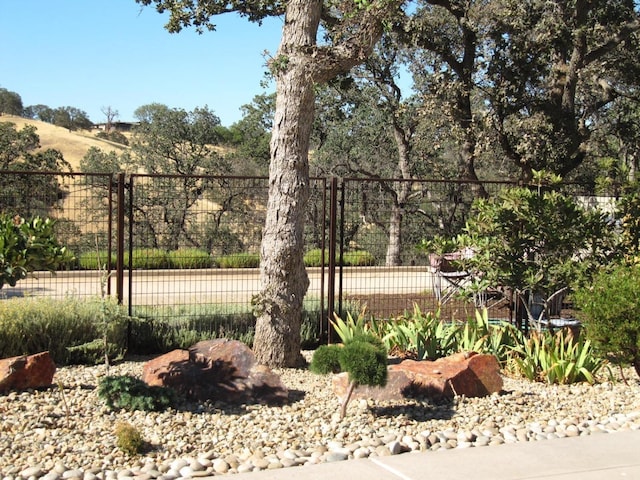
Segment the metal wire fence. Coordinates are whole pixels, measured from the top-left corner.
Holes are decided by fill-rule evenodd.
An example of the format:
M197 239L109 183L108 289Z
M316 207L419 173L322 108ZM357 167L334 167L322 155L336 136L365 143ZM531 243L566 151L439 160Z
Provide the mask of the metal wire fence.
M2 288L0 296L6 298L25 296L115 296L129 308L131 314L169 320L178 318L198 321L207 315L251 322L251 299L259 290L258 262L268 191L268 178L162 175L63 174L52 172L0 172L0 212L24 216L40 215L55 218L58 239L75 253L76 263L54 276L38 271L14 287ZM443 305L436 289L437 279L427 254L418 248L421 240L438 234L452 237L463 230L474 198L496 195L500 190L512 184L501 182L468 183L457 181L373 179L312 179L304 234L310 283L305 306L324 332L331 313L363 309L380 319L398 315L417 306L424 311L441 310L441 316L463 319L474 314L475 304L452 297ZM604 202L584 188L573 185L570 191L590 206ZM492 316L504 318L510 315L510 305L496 305Z

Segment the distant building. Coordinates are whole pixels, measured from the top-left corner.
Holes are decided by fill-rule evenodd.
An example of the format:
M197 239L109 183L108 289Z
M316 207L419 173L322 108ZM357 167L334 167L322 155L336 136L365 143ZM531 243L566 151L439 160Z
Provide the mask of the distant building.
M139 122L111 122L110 126L111 130L121 132L130 132L135 126L139 125ZM93 129L104 131L107 131L108 123L99 123L93 125Z

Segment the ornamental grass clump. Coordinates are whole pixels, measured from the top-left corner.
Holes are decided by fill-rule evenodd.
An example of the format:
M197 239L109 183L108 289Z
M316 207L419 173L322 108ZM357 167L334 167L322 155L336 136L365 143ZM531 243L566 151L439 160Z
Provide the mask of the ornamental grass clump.
M385 386L387 379L387 363L388 353L382 342L373 335L359 331L354 334L352 329L343 340L344 344L324 345L315 350L310 366L311 371L318 374L324 374L344 372L348 373L349 385L341 406L340 418L344 418L348 404L355 389L358 385L379 386ZM345 326L351 325L355 329L353 320L350 316Z
M126 422L119 422L116 426L115 430L116 440L116 446L122 451L128 455L133 456L141 454L144 451L145 443L141 433L132 425Z

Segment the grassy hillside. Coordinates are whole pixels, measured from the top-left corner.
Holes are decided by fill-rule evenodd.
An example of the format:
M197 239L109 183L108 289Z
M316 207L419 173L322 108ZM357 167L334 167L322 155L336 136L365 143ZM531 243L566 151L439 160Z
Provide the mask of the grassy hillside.
M94 137L96 132L84 131L75 131L71 132L67 129L44 122L7 115L1 115L0 122L7 122L14 123L18 129L22 129L26 124L36 126L42 149L52 148L61 151L65 160L69 162L76 172L79 168L80 161L90 147L94 146L106 152L114 150L118 153L128 147Z

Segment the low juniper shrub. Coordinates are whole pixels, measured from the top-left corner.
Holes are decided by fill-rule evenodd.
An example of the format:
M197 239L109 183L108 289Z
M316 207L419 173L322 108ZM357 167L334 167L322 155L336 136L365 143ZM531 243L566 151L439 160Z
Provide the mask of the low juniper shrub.
M169 388L156 386L150 386L141 380L131 376L124 375L122 376L107 376L100 383L98 387L98 395L106 403L108 407L115 410L120 409L131 411L139 410L146 411L164 411L177 403L177 396L175 391Z

